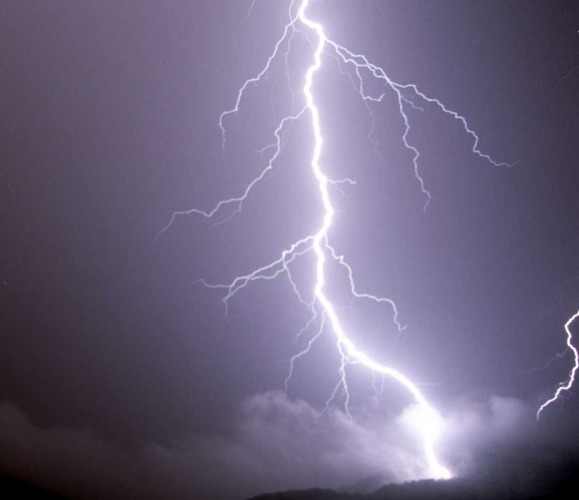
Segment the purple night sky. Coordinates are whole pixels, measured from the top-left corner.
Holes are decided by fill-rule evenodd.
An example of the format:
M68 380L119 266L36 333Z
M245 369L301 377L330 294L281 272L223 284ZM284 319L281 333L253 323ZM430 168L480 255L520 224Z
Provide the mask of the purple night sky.
M275 128L285 115L303 105L303 73L312 60L313 38L296 32L285 75L282 56L259 85L249 87L237 114L226 117L227 141L223 150L218 116L234 106L239 88L262 69L287 23L288 1L242 0L103 0L98 2L13 0L0 4L1 215L0 280L0 472L74 498L241 499L261 492L318 486L339 488L363 479L401 481L423 477L410 396L396 382L375 378L362 366L348 367L351 394L348 419L341 395L323 410L339 378L340 361L329 328L298 362L286 392L283 388L291 357L303 348L309 336L295 337L310 317L285 278L252 284L231 298L226 316L222 290L207 289L198 280L224 284L278 258L283 249L317 229L323 212L308 164L313 150L309 119L295 121L284 136L280 160L235 216L226 208L211 221L197 215L181 216L156 239L175 211L213 208L219 200L238 195L266 166ZM397 368L414 380L442 417L445 435L438 447L440 458L456 475L490 474L507 463L523 473L534 470L524 450L548 450L554 461L579 452L579 388L535 419L536 409L568 375L574 357L565 348L564 322L579 309L579 122L579 7L573 0L527 1L312 0L309 17L323 24L330 39L366 57L399 83L411 83L465 117L479 136L481 150L513 168L497 167L472 153L472 140L457 121L417 98L405 109L412 126L408 139L420 151L419 170L432 199L427 209L402 138L405 129L393 93L366 106L352 85L352 72L327 51L314 85L325 141L321 162L333 178L352 178L356 185L341 184L330 192L337 214L330 235L335 250L347 257L360 290L394 299L405 330L397 333L390 310L343 295L344 274L332 275L328 285L357 344L380 362ZM292 269L302 290L312 290L313 260L306 257ZM380 94L382 88L371 82L366 90Z

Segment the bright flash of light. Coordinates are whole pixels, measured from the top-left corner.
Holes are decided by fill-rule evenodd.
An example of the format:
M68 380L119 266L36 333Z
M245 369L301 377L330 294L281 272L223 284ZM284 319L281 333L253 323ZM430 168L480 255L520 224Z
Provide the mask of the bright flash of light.
M566 342L568 349L570 349L573 354L574 359L574 363L567 380L561 383L551 398L544 402L539 408L536 414L537 421L539 419L541 414L544 409L559 398L564 391L569 391L571 388L575 380L575 375L579 367L579 352L573 344L573 337L570 329L573 322L579 318L579 309L575 314L568 319L564 326L566 333Z
M244 202L257 184L261 183L274 166L282 150L282 138L290 123L309 118L313 142L313 150L309 166L316 183L323 211L317 232L305 236L282 251L279 258L248 273L237 276L231 282L223 284L211 284L201 280L206 287L223 290L223 302L227 310L229 299L252 282L272 280L283 275L288 279L297 298L311 312L311 317L298 335L307 332L316 324L316 330L303 350L291 358L286 387L291 378L296 361L310 350L311 346L327 327L334 334L341 361L338 382L326 405L340 393L345 397L345 409L348 414L349 393L346 372L347 366L352 364L363 365L374 374L390 377L406 389L420 409L421 416L419 433L427 466L427 476L435 478L451 478L451 472L438 460L435 447L441 438L442 429L439 416L416 385L404 374L392 367L383 365L356 347L351 337L343 326L335 307L326 291L329 261L346 271L351 295L358 299L364 299L388 306L392 312L393 321L399 331L404 328L398 319L398 311L393 300L358 291L352 269L343 256L338 253L330 242L330 232L334 223L334 208L331 197L331 189L338 183L356 183L350 179L335 180L328 177L321 165L324 141L320 120L320 112L316 103L314 86L316 74L323 65L323 55L335 58L345 67L352 69L351 80L363 102L380 102L390 94L396 101L403 126L402 143L411 154L415 177L425 198L425 209L431 197L420 174L418 165L419 151L409 140L410 124L407 108L420 109L414 101L420 101L433 105L446 115L460 122L465 133L472 137L472 152L495 166L510 166L505 163L497 162L479 149L479 139L464 117L437 100L426 95L413 84L401 84L392 80L383 69L373 64L363 55L354 53L328 38L321 23L312 21L307 15L309 0L291 0L288 11L289 20L262 70L254 77L247 79L238 92L234 107L220 114L219 123L225 147L225 121L228 116L238 113L246 90L251 86L258 84L268 73L274 60L284 57L287 66L287 55L296 32L309 37L314 59L304 73L302 92L305 103L298 112L290 114L281 120L274 132L275 142L261 151L273 151L267 164L255 178L247 184L240 194L220 201L210 210L192 209L175 212L159 235L169 228L178 216L196 214L211 219L229 206L228 219L241 210ZM315 258L315 284L311 300L306 300L293 278L291 264L306 254L313 254ZM383 93L373 96L366 91L364 83L368 74L383 86Z

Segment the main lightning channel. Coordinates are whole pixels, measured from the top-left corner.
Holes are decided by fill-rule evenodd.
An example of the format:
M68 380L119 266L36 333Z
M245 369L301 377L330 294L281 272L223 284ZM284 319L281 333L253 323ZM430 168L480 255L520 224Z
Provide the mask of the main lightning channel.
M436 422L436 414L418 388L406 376L394 369L378 363L357 349L344 330L333 305L324 292L326 277L325 272L326 254L328 247L328 234L333 222L334 211L328 191L328 179L322 170L319 162L322 152L323 140L319 117L319 111L315 103L312 91L314 74L321 68L321 57L327 40L322 25L312 21L305 15L310 0L303 0L298 13L301 22L316 33L318 41L314 56L314 64L308 68L303 91L306 98L306 106L310 113L314 137L314 150L311 162L311 166L319 187L320 194L324 208L323 224L319 230L314 236L313 247L317 259L315 295L330 323L339 343L340 352L345 353L347 357L361 363L373 371L393 378L400 383L410 392L427 416L428 420ZM438 460L434 449L438 436L437 430L432 427L423 428L424 449L432 476L439 478L450 478L451 474Z
M175 212L157 237L170 228L178 216L195 214L212 220L228 208L232 209L226 220L238 213L246 200L275 167L283 146L283 135L292 123L309 116L313 137L313 151L309 165L317 186L323 209L323 216L319 229L288 246L278 258L244 275L238 276L228 283L214 284L199 280L207 287L224 291L223 302L227 311L229 300L251 283L263 280L272 280L285 275L298 299L311 312L311 317L299 333L298 337L316 325L317 331L308 341L306 347L291 358L289 374L285 382L287 388L297 360L307 352L328 324L336 339L336 346L341 358L340 378L326 405L332 401L340 389L345 396L344 410L348 413L349 394L345 368L351 364L364 365L374 375L378 374L392 378L405 388L422 411L424 418L422 427L419 432L428 469L428 476L435 478L451 478L451 472L440 462L435 451L442 431L437 413L419 389L408 377L392 367L382 365L357 347L342 325L335 306L326 294L326 281L328 273L328 261L332 261L347 272L351 296L389 306L393 321L399 332L405 328L399 321L397 307L393 300L359 291L355 283L352 269L343 256L338 254L329 241L329 234L334 222L334 209L330 195L330 187L342 182L356 184L352 179L331 180L320 164L324 142L320 121L320 114L314 95L314 77L322 67L322 56L326 53L345 66L353 67L355 78L350 78L355 89L364 102L381 102L389 92L394 95L403 124L402 143L411 154L414 175L425 198L424 209L432 199L419 172L419 151L410 141L410 120L406 106L422 110L413 99L435 106L443 113L460 122L464 131L473 139L472 152L494 166L511 166L505 163L496 161L479 149L479 138L462 115L446 107L442 102L425 94L414 84L401 84L392 80L383 69L373 64L363 55L354 53L328 38L322 25L309 19L306 14L310 0L290 0L288 10L289 20L265 65L257 75L245 81L238 91L234 106L220 114L219 125L225 147L225 119L238 113L245 93L250 87L259 83L272 68L273 62L280 56L286 61L286 75L290 83L287 59L295 33L311 32L316 38L309 43L314 50L313 61L305 71L302 91L305 103L298 112L290 114L281 120L274 132L275 141L261 151L273 150L265 167L238 195L219 201L212 209L202 210L197 208ZM294 281L290 265L307 253L313 253L315 260L315 283L312 298L306 298ZM385 87L379 95L370 95L364 87L364 77L367 73ZM248 15L254 6L252 1Z

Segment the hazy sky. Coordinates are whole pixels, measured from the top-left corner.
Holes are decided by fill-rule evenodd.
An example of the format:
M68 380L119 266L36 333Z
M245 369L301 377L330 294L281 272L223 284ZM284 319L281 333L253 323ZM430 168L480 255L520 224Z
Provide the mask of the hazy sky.
M249 1L14 1L0 3L0 187L0 370L0 470L75 495L80 491L149 494L151 498L193 498L200 494L234 498L277 488L344 485L372 475L397 480L419 477L424 466L413 436L412 398L394 382L374 379L364 367L350 367L352 421L346 417L343 396L322 413L339 377L339 361L330 330L325 330L309 355L298 360L286 394L283 390L291 356L303 348L309 336L296 337L309 315L293 294L286 278L253 284L233 297L226 317L221 290L208 290L197 279L223 284L278 258L282 250L319 227L322 212L308 164L312 145L308 119L296 121L284 137L284 148L274 169L235 217L226 209L211 222L197 215L182 216L156 240L175 210L212 209L220 199L236 196L266 166L278 120L301 105L304 68L311 62L313 37L297 32L287 57L288 77L281 57L261 84L249 88L237 115L226 117L227 141L223 150L218 115L234 106L240 85L261 71L287 21L287 1ZM356 179L356 186L344 184L330 192L337 212L331 242L352 266L359 290L394 298L405 330L398 336L389 311L343 296L344 274L336 274L328 284L358 345L416 381L445 422L446 436L439 448L442 460L457 473L473 472L489 446L518 447L521 443L578 444L579 395L574 394L546 410L539 424L533 422L535 410L567 375L574 359L565 348L564 323L579 307L579 190L578 147L579 9L574 1L312 1L309 17L323 23L330 39L366 56L398 83L411 83L465 117L479 136L481 149L512 168L497 167L472 154L472 140L455 120L417 98L406 109L412 127L408 139L420 151L419 170L433 198L427 208L402 139L404 126L392 91L379 103L364 104L352 84L352 72L327 53L314 83L325 139L322 164L333 177ZM306 257L295 266L295 276L306 295L311 288L311 263ZM366 90L380 94L382 88L370 83Z

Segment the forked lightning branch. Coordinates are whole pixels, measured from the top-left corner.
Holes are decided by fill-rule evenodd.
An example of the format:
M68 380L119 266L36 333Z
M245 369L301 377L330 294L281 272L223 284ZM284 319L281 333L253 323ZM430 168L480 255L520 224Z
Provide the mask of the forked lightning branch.
M358 54L328 38L322 24L308 18L309 0L291 0L288 10L288 22L260 72L244 82L237 94L232 107L221 114L219 121L225 148L227 120L233 115L240 114L240 107L248 88L259 85L268 74L274 62L281 58L286 60L295 36L306 37L311 48L308 65L301 76L301 106L297 111L282 118L272 132L274 143L263 169L240 192L223 199L207 210L196 208L175 212L160 234L169 228L178 216L195 215L210 219L225 212L231 216L243 209L243 204L274 167L283 150L283 135L290 123L297 123L312 135L312 143L308 165L295 164L296 175L309 176L316 184L322 210L311 215L319 221L316 232L307 234L281 251L277 259L258 268L237 276L228 283L214 284L203 281L205 286L222 291L225 308L234 296L249 285L282 277L288 279L298 300L309 310L310 317L301 332L312 332L305 348L292 357L286 386L300 358L308 353L314 342L323 334L332 334L340 358L339 375L335 389L329 398L328 404L339 394L344 394L347 412L349 397L346 367L351 364L362 365L373 373L392 378L406 390L411 401L418 405L423 415L423 426L417 431L422 444L425 475L434 478L449 478L452 474L439 459L436 451L441 437L440 417L419 388L404 374L393 367L384 365L375 360L371 353L360 350L343 324L337 308L329 296L326 284L331 271L329 263L344 270L349 282L349 292L353 298L375 302L390 309L393 322L398 329L402 329L395 303L392 299L365 293L356 282L354 270L332 244L330 234L334 224L335 209L332 197L332 189L337 182L355 182L349 179L337 181L330 178L324 168L324 131L321 126L320 111L316 102L316 77L328 57L337 58L350 77L355 86L360 99L377 103L390 98L396 103L403 129L400 139L402 145L410 152L411 162L418 189L423 193L426 207L431 198L419 169L420 152L409 137L411 122L407 111L421 101L435 106L451 120L457 120L472 143L472 153L496 167L509 167L507 163L496 161L480 149L478 136L469 125L465 117L424 93L414 84L396 82L380 67L372 63L362 54ZM296 261L307 254L313 256L315 263L312 290L301 290L292 275L292 267ZM381 92L375 95L366 91L368 77L380 84ZM558 397L558 393L540 409Z

